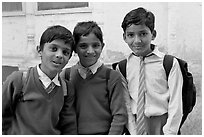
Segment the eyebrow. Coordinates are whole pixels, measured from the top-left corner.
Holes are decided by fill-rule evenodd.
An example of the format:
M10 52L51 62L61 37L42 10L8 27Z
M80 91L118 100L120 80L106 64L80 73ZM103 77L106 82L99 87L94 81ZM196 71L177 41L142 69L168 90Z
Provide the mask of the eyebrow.
M58 47L60 47L58 44L50 43L48 44ZM71 47L69 48L66 47L61 49L65 50L63 49L67 50L71 50Z

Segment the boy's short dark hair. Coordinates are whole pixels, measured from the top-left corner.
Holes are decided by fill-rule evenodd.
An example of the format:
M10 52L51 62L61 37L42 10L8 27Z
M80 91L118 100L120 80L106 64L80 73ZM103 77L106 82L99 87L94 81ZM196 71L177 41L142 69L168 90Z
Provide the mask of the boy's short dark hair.
M155 18L154 14L152 12L148 11L145 9L141 7L138 8L133 10L126 14L126 16L125 16L121 26L121 28L122 26L124 33L126 29L129 25L133 24L138 25L145 25L149 28L152 33L154 29Z
M66 45L67 44L70 44L71 46L72 51L73 51L73 47L75 42L74 41L73 35L72 34L68 29L64 27L59 25L54 25L56 26L52 26L46 29L43 33L40 40L40 50L43 50L44 46L45 43L49 43L57 39L60 39L64 41Z
M95 34L95 35L101 42L102 44L103 42L103 34L101 29L96 22L92 21L89 21L85 22L80 22L76 25L74 29L73 34L75 41L74 51L76 52L76 45L77 45L79 41L81 36L86 36L90 34L91 33Z

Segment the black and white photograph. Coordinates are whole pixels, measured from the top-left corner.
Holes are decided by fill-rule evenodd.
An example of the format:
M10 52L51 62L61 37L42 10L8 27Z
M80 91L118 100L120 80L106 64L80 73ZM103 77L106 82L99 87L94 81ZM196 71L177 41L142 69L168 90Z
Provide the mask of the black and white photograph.
M65 1L61 2L19 1L2 1L1 39L2 45L2 135L202 135L202 19L202 1L166 1L162 2L152 1L139 1Z

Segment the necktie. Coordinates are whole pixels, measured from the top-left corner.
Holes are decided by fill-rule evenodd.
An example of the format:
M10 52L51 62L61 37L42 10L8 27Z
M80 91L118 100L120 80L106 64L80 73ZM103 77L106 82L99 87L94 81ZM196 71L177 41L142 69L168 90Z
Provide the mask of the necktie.
M88 68L87 67L86 74L86 78L87 78L93 74L92 71Z
M46 92L49 94L54 88L56 86L54 82L51 82L49 86L46 88Z
M140 135L146 134L145 127L144 111L144 107L145 101L144 94L146 89L145 86L145 81L144 66L144 57L142 57L140 61L140 65L139 80L139 86L138 95L137 110L137 134Z

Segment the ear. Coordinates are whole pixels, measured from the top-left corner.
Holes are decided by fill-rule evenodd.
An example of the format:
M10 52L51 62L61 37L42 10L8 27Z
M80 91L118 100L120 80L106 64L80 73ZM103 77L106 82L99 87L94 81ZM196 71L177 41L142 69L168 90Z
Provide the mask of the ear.
M152 40L154 40L155 39L157 34L156 30L153 30L152 35Z
M37 45L36 49L40 57L41 57L41 54L42 52L39 45L38 47Z
M105 44L106 43L102 43L102 50L104 48Z
M126 43L126 36L124 32L123 35L123 39Z

